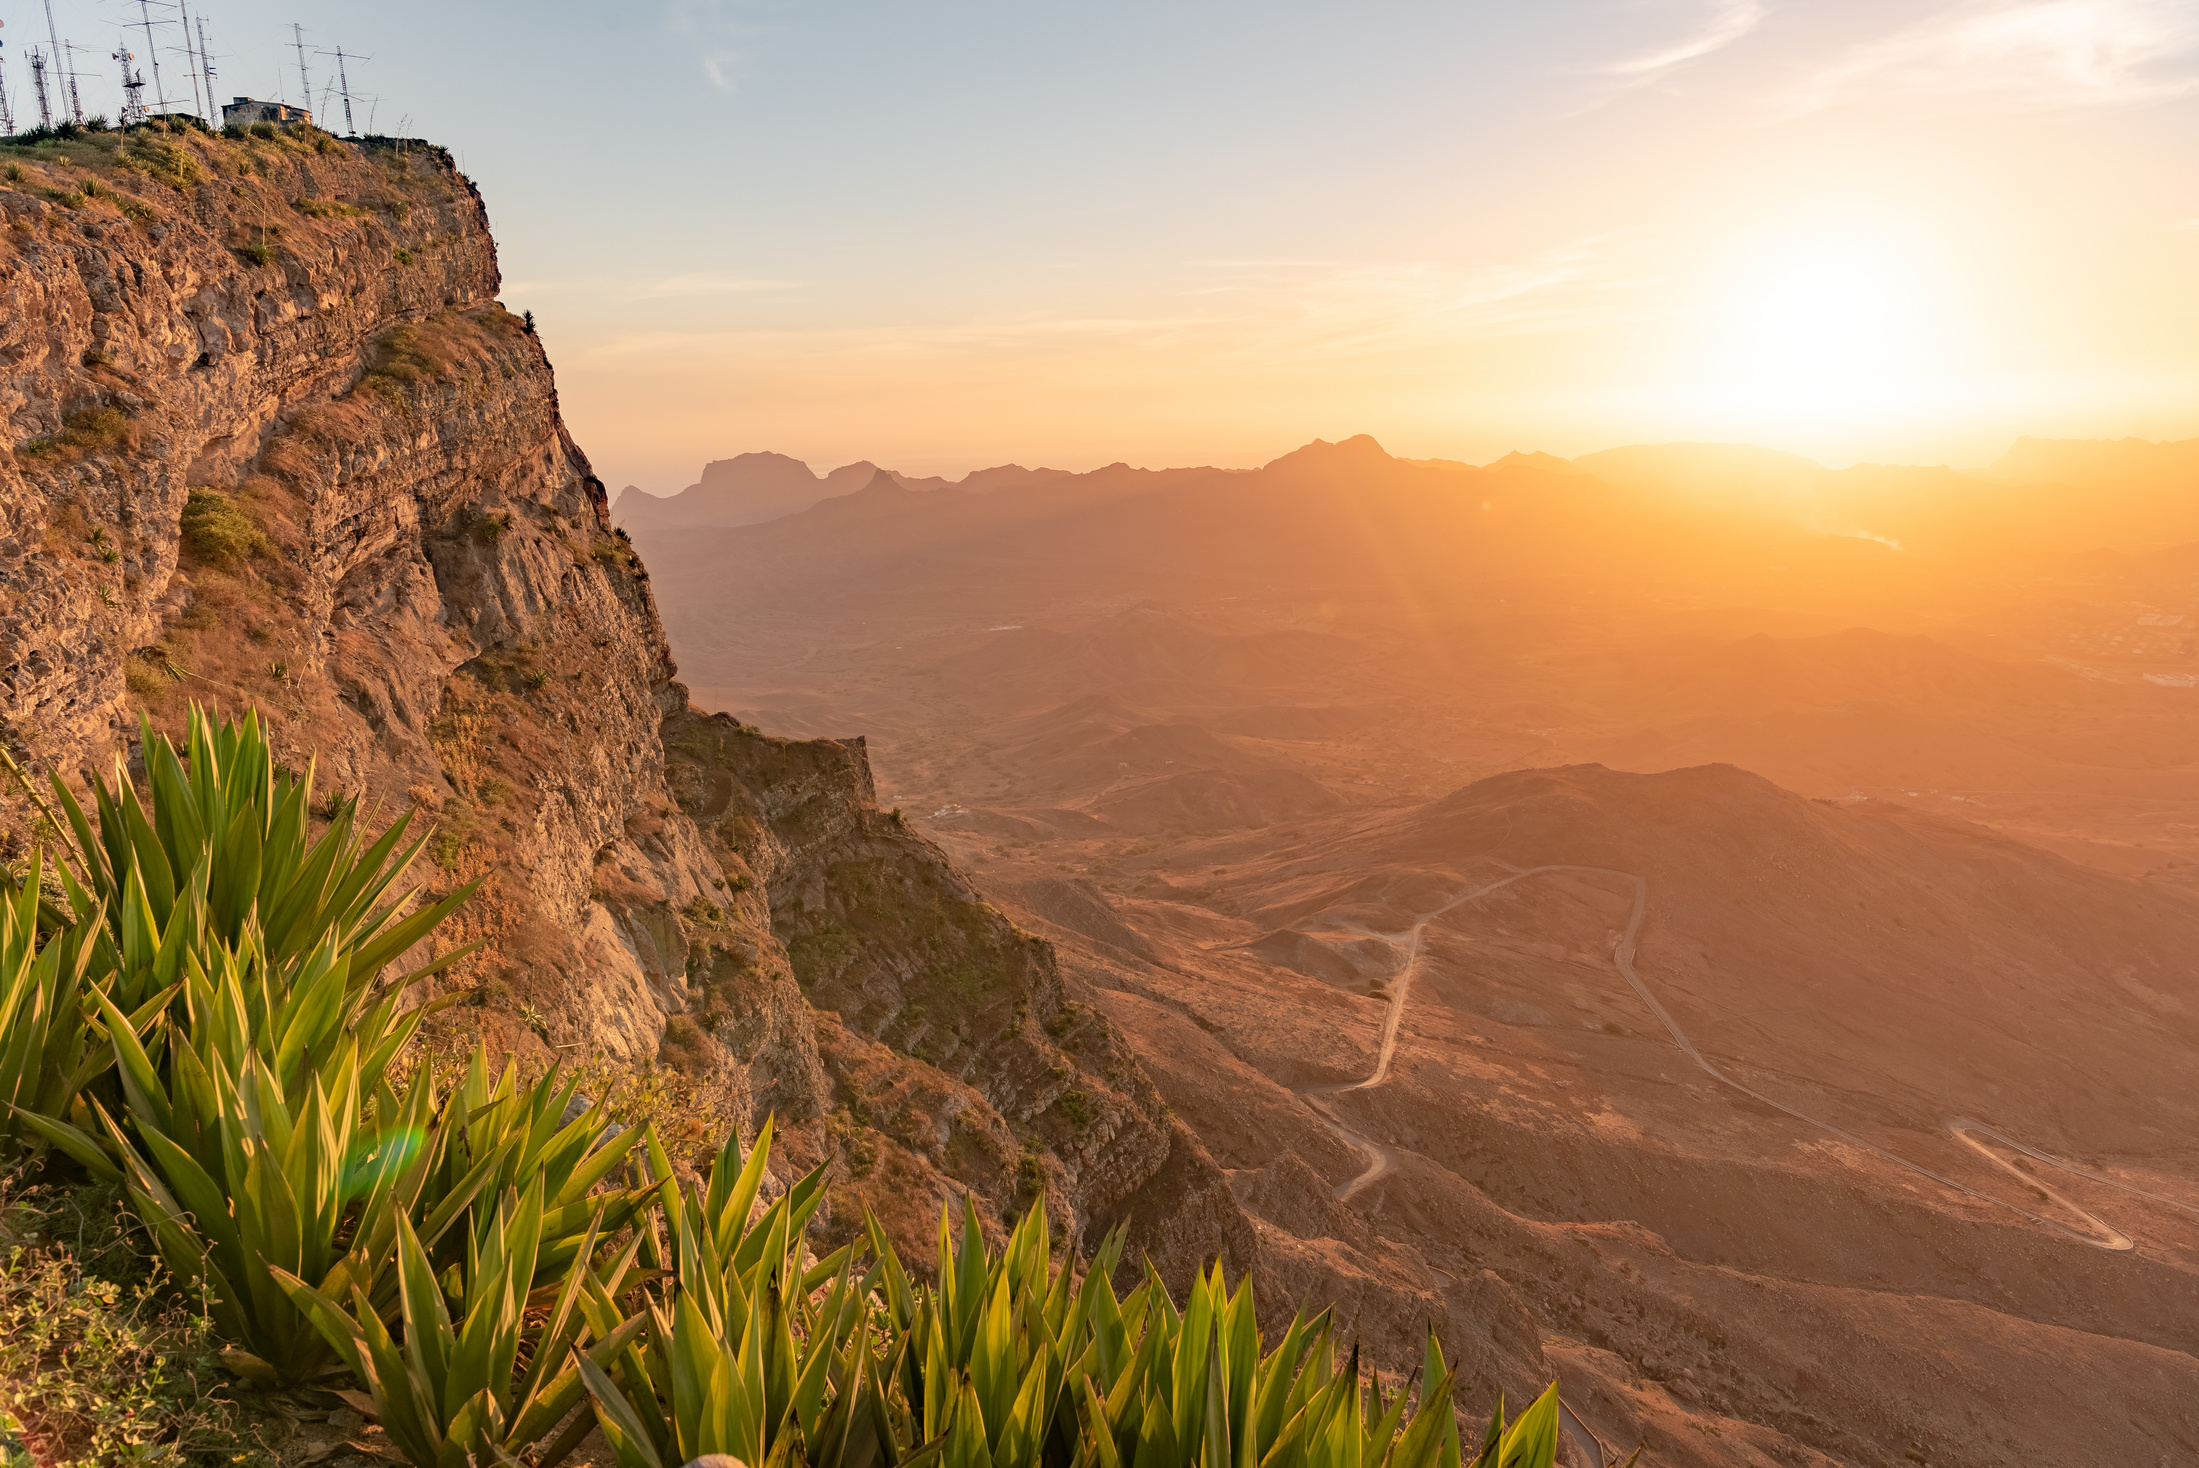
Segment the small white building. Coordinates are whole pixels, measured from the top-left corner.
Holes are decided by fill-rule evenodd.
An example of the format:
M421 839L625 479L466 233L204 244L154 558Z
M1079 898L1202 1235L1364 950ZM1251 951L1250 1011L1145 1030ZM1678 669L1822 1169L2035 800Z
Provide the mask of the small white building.
M243 126L262 121L279 124L300 123L310 124L313 118L310 110L278 102L261 101L245 97L238 97L222 109L224 126Z

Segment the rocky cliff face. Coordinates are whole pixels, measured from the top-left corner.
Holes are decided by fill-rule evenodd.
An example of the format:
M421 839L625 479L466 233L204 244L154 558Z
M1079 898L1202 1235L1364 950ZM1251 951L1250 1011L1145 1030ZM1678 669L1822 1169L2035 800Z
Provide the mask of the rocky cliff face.
M947 1196L974 1191L998 1224L1045 1191L1065 1226L1111 1217L1170 1152L1167 1109L1104 1020L1065 995L1050 947L984 904L931 844L876 807L861 742L783 742L688 709L638 558L609 526L603 489L561 423L550 365L527 325L497 304L498 264L480 196L439 148L345 144L308 130L239 140L146 131L10 149L0 199L0 399L10 450L0 460L0 729L19 760L71 774L131 752L139 709L172 731L192 700L234 711L255 704L299 765L317 751L322 785L434 823L422 870L431 890L485 881L453 939L486 943L448 982L475 1002L445 1014L442 1042L580 1062L629 1079L665 1125L697 1148L777 1112L787 1164L831 1162L841 1183L834 1226L854 1229L866 1204L914 1240ZM19 808L0 808L11 852L31 838Z
M314 134L236 141L147 134L46 145L10 168L0 336L12 453L0 470L7 733L28 757L68 772L127 744L138 705L171 723L187 701L258 706L300 761L316 750L334 787L439 820L431 880L490 879L467 936L490 938L493 952L466 977L519 997L544 1040L584 1041L628 1062L656 1054L666 1015L685 1003L683 975L647 967L636 889L605 893L595 874L606 861L635 869L651 903L682 908L721 882L684 822L658 825L666 802L656 733L672 670L640 567L605 525L603 489L561 426L549 365L533 335L495 302L498 268L480 198L439 149L348 146Z

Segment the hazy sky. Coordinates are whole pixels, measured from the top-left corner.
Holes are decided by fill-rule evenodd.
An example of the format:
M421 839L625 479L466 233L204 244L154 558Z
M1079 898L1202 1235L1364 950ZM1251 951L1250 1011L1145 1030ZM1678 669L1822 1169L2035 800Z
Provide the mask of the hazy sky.
M1543 0L1543 4L889 3L449 4L207 0L223 95L299 91L287 23L370 56L351 80L378 97L374 122L447 143L483 189L504 255L507 305L537 312L573 429L609 483L676 489L707 459L770 447L827 467L863 456L922 474L1000 463L1257 463L1308 439L1372 432L1396 453L1485 460L1517 447L1571 454L1633 440L1748 439L1826 459L1982 464L2015 436L2199 435L2199 4L2191 0ZM100 49L86 104L112 108L107 51L136 0L54 0L64 32ZM44 35L36 6L0 0L18 119L29 110L21 48Z

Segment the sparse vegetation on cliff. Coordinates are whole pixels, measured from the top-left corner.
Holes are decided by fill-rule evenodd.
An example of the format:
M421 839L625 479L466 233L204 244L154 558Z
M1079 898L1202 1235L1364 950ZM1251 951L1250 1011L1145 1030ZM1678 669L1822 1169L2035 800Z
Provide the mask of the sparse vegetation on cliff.
M253 513L232 494L204 488L190 491L181 520L182 533L195 555L205 564L225 568L245 559L273 554L273 544Z

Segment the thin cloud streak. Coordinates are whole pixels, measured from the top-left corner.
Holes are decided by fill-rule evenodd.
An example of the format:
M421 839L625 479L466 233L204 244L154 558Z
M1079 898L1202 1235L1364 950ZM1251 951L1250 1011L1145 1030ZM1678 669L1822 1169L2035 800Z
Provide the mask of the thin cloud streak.
M903 327L848 326L817 330L656 331L623 335L606 342L592 354L602 359L677 358L693 361L781 356L913 360L972 359L1009 352L1025 358L1113 349L1225 365L1257 366L1412 355L1422 351L1637 319L1643 314L1637 279L1623 270L1619 239L1607 236L1572 242L1526 260L1472 268L1416 263L1361 265L1295 261L1205 262L1195 268L1227 276L1206 284L1188 283L1177 296L1193 309L1153 314L1022 315Z
M749 60L751 42L771 32L775 27L744 18L740 12L761 7L740 4L735 0L671 0L664 13L664 28L672 34L698 42L696 58L708 83L716 90L734 92Z
M1961 100L2026 110L2050 110L2163 101L2199 92L2199 9L2186 0L2035 0L2031 3L1974 3L1957 6L1855 51L1808 82L1793 99L1793 112L1809 112L1848 102L1894 95Z
M1719 0L1707 25L1692 37L1656 51L1597 69L1599 75L1645 81L1673 68L1708 55L1746 36L1768 15L1768 6L1759 0Z

